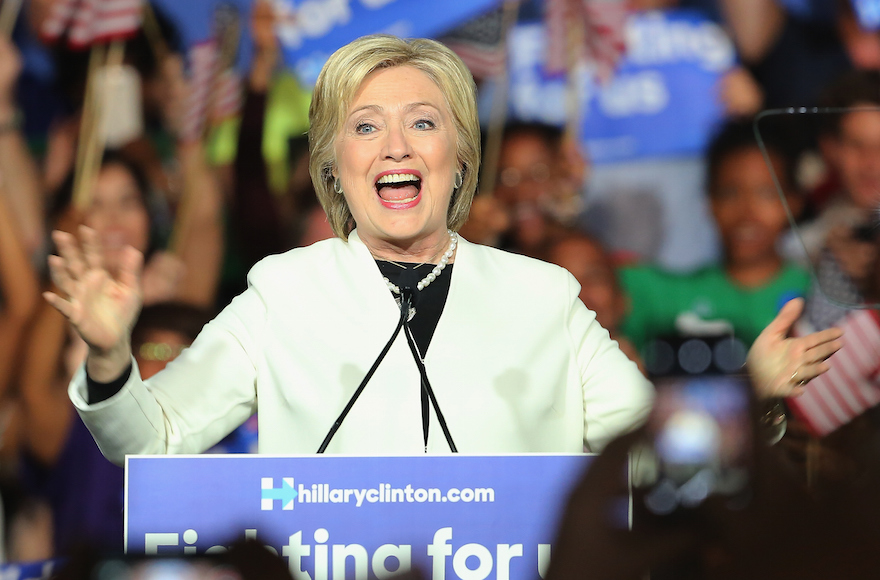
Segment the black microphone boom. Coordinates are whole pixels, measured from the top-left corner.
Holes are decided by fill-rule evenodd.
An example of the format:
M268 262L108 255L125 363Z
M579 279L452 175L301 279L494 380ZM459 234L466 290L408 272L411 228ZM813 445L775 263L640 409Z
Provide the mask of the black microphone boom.
M445 419L441 411L433 390L428 379L426 369L422 358L415 343L407 316L404 321L405 331L404 333L416 364L419 370L422 382L423 391L428 395L434 409L450 450L453 454L458 452L447 426ZM406 287L401 290L402 302L401 306L403 309L403 303L412 303L415 299L415 294L411 287ZM425 443L427 447L427 438Z
M323 454L349 412L355 403L391 347L405 322L409 312L409 304L404 307L401 303L401 315L398 323L392 335L356 390L339 416L334 423L317 451L318 454Z
M318 454L323 454L349 412L361 394L380 364L384 359L402 328L406 327L405 335L415 361L420 373L422 386L431 402L451 452L458 453L457 449L454 443L427 376L426 369L413 338L408 322L409 314L415 300L415 295L411 287L406 287L401 290L400 319L391 337L388 341L360 384L331 428L317 451Z

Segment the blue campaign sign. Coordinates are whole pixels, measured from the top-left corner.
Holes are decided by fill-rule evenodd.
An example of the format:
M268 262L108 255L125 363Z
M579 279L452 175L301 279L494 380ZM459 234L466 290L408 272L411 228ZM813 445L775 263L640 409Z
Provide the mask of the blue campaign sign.
M723 113L718 96L720 78L735 64L735 51L731 41L719 26L695 11L671 10L635 13L629 17L626 27L627 52L612 80L606 85L600 85L588 70L576 71L576 83L582 120L581 134L592 161L599 164L653 157L688 155L700 153ZM547 77L543 72L544 30L540 23L517 26L509 43L511 68L510 111L517 118L561 125L566 121L566 82L564 78Z
M545 572L558 519L571 487L592 459L586 455L433 456L410 457L355 457L333 456L277 457L254 455L207 456L133 456L126 459L126 548L129 553L168 554L200 554L221 551L237 537L252 537L274 548L288 563L295 578L305 573L315 580L334 578L383 578L393 572L418 566L433 578L487 578L532 580ZM629 514L622 510L621 522L628 521Z
M387 33L402 37L434 37L473 17L477 16L500 4L500 0L273 0L279 15L278 33L287 65L294 70L304 83L313 84L326 59L337 49L355 39L368 34Z

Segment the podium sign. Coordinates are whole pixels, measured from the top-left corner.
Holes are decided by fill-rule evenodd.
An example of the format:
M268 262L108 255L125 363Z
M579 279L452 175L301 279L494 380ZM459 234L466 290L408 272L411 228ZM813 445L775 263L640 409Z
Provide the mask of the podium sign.
M400 570L419 566L429 578L496 579L533 579L546 571L558 519L570 491L592 458L586 455L438 456L394 457L212 455L204 456L131 456L126 459L125 522L127 552L172 555L214 553L241 537L255 538L281 554L296 577L315 580L384 578Z

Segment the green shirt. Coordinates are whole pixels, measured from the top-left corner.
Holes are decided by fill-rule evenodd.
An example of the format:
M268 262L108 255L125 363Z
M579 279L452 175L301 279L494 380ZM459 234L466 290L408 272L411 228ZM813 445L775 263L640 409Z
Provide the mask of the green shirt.
M752 288L742 287L729 278L721 266L715 265L687 274L670 273L653 267L640 266L621 269L621 282L630 301L630 310L622 326L623 333L641 350L650 339L660 336L677 334L676 320L683 313L692 313L702 320L724 320L732 326L737 337L749 346L788 300L805 294L810 284L809 273L794 264L785 264L776 277L763 286Z

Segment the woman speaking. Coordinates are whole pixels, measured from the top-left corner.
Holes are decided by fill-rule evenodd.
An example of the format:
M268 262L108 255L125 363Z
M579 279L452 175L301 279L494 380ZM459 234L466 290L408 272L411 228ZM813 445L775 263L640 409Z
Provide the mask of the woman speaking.
M600 449L611 437L637 426L651 406L652 388L578 298L578 285L565 270L536 260L469 243L455 234L467 217L476 186L480 154L474 80L460 59L438 42L380 35L361 38L333 53L317 81L310 111L311 177L336 238L261 260L249 274L249 288L207 325L192 346L158 375L143 382L131 355L129 334L140 308L141 254L128 247L120 273L113 279L101 265L98 237L85 227L79 238L55 232L59 255L49 258L53 278L64 296L46 294L48 301L66 316L90 347L87 362L71 382L69 395L106 456L119 464L127 453L198 453L208 448L259 410L259 452L275 454L326 452L353 454L572 452ZM822 370L807 354L774 365L796 364L801 382ZM813 341L820 350L834 338Z

